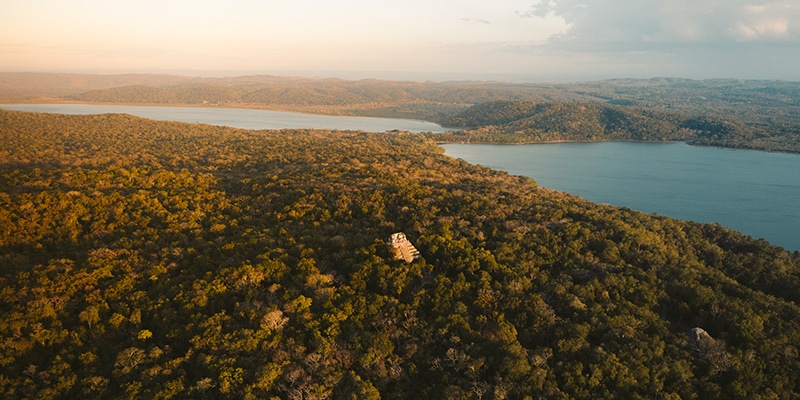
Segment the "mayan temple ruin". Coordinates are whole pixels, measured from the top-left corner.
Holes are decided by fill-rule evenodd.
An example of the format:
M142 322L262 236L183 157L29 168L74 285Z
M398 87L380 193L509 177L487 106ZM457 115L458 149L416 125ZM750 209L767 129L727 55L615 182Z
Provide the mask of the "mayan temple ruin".
M406 237L404 233L400 232L392 234L388 242L391 247L395 257L395 259L402 259L409 263L420 257L420 253Z

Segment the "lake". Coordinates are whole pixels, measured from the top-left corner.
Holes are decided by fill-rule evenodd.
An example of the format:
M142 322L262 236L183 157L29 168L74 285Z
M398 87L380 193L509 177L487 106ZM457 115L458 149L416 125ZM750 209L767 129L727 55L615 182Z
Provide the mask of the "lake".
M383 132L396 129L412 132L442 132L446 129L437 124L424 121L401 119L362 117L330 116L266 110L224 108L186 107L133 106L72 104L0 104L0 108L11 110L66 114L89 114L124 113L150 119L209 124L247 129L275 129L298 128L348 130L358 130L370 132Z
M602 143L573 143L514 145L443 144L447 155L492 168L534 178L541 186L574 194L595 202L623 206L650 213L656 213L676 218L701 222L716 222L757 238L762 238L793 251L800 250L800 159L799 155L690 146L684 143L651 143L606 142Z

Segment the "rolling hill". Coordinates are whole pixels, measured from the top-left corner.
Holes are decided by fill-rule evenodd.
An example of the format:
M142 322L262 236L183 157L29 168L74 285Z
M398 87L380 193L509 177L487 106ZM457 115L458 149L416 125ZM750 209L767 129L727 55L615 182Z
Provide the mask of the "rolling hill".
M442 141L477 143L528 143L566 141L683 141L691 144L738 148L800 152L800 137L785 136L778 142L766 131L734 119L711 116L693 116L670 112L648 110L627 106L587 103L563 103L501 100L479 104L443 121L446 127L463 128L458 131L430 136Z

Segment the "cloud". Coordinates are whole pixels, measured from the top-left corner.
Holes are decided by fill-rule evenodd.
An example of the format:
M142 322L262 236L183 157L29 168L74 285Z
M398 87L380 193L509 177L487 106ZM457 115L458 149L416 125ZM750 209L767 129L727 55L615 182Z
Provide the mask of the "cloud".
M729 34L738 40L742 41L786 39L791 39L793 35L796 37L798 33L795 26L795 32L790 31L790 24L796 24L800 23L800 6L796 6L791 4L773 4L768 5L757 5L742 7L748 13L742 16L737 23L731 26L729 30Z
M609 43L618 44L700 43L798 41L800 37L800 3L793 0L664 0L656 2L636 0L541 0L529 9L518 14L523 17L538 17L553 15L563 18L569 27L565 34L554 38L559 44L572 43L596 44Z
M462 18L461 20L465 22L473 22L488 25L492 24L491 23L489 20L483 19L470 18L466 17L468 18Z
M534 0L534 5L520 8L515 14L521 21L548 18L560 18L566 27L564 31L528 48L529 54L550 54L570 61L561 64L560 68L611 76L677 76L698 78L715 77L735 77L779 79L798 79L800 75L800 53L794 51L800 43L800 1L794 0Z

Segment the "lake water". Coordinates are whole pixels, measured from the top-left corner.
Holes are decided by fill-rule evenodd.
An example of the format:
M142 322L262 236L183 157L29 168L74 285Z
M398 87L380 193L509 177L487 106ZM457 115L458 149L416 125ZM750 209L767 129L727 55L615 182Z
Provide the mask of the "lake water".
M12 110L67 114L88 114L125 113L145 118L236 127L246 129L274 129L297 128L351 130L358 130L370 132L383 132L395 129L418 133L423 132L442 132L446 129L437 124L424 121L402 119L359 117L329 116L266 110L223 108L191 107L128 106L71 104L1 104L0 108Z
M534 178L541 186L574 194L595 202L629 207L641 211L701 222L716 222L757 238L762 238L793 251L800 250L800 159L798 155L689 146L683 143L646 143L607 142L603 143L574 143L515 145L443 144L447 155L473 163Z

